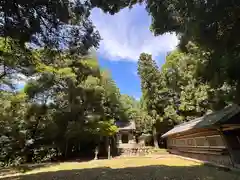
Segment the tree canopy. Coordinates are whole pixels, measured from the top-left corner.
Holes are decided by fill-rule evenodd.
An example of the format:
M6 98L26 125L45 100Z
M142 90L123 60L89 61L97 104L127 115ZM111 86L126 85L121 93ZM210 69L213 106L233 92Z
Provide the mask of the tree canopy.
M87 56L83 57L72 56L71 54L65 53L58 58L55 56L51 63L39 63L36 69L36 77L29 80L21 92L6 91L2 90L1 95L2 106L1 107L1 118L0 122L2 130L0 134L1 146L1 162L8 164L23 162L41 161L52 157L61 156L67 157L71 156L75 153L81 153L86 145L91 145L88 148L89 152L93 151L95 147L99 142L101 137L107 136L110 137L116 133L117 129L115 121L128 121L128 117L124 110L123 105L120 99L120 93L115 83L107 72L100 70L97 60ZM44 51L40 51L38 55L45 58Z
M30 1L26 0L22 1L18 0L1 1L1 10L0 53L0 81L6 85L14 86L10 80L12 79L10 75L11 74L15 76L22 73L26 76L32 75L38 63L42 61L50 61L56 55L67 50L76 55L87 55L90 48L97 48L99 43L100 37L99 33L95 30L93 25L89 18L91 7L90 3L87 1L79 1L81 0L73 1L49 1L43 0ZM44 56L50 56L47 58L38 58L35 51L41 49L47 52Z
M211 82L206 81L202 74L206 67L206 63L208 60L209 54L204 51L193 43L189 43L186 47L187 52L182 52L179 48L167 55L165 63L159 68L156 63L149 54L143 53L140 56L138 63L138 72L140 76L143 96L142 99L145 106L145 110L154 121L158 134L161 134L165 132L175 125L184 122L200 117L209 112L219 110L232 103L239 103L238 95L239 91L236 86L231 84L232 83L225 82L216 86L212 86Z
M85 45L87 49L94 44L92 40L95 38L95 33L92 24L88 18L90 14L91 4L87 1L70 1L66 0L62 1L58 0L54 1L42 0L31 1L27 0L22 1L18 0L5 0L1 2L1 37L5 37L10 38L15 40L23 46L25 46L25 43L33 43L38 46L43 44L49 46L55 45L54 47L58 46L62 43L67 42L71 43L71 38L73 37L78 39L81 44Z

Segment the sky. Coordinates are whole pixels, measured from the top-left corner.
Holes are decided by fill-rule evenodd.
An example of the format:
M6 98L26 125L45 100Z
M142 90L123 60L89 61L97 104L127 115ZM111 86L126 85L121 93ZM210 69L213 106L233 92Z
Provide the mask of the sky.
M160 67L164 63L167 52L174 50L179 42L175 34L166 34L156 37L151 33L149 29L151 22L151 18L145 10L143 5L136 5L131 9L124 9L114 15L110 15L103 12L99 9L95 9L92 11L91 18L93 22L100 34L102 39L100 43L100 47L97 51L97 56L101 67L107 69L111 74L122 94L127 94L137 99L141 98L141 91L140 80L137 74L137 63L139 56L142 52L150 53Z
M151 54L154 59L160 67L164 63L167 52L174 50L178 44L178 40L175 34L166 34L155 37L150 30L151 18L146 11L143 5L136 5L131 9L125 8L115 15L111 15L103 12L99 9L93 9L90 17L100 34L102 39L99 47L97 50L97 57L101 67L108 70L112 76L113 79L116 83L122 94L127 94L138 100L141 96L141 86L140 79L137 73L137 62L140 55L143 52ZM22 89L26 81L26 77L17 77L17 88Z

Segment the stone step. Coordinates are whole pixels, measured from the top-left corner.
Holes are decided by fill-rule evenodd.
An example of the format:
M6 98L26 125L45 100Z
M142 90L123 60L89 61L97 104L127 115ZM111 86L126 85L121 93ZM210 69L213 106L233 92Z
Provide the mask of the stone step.
M162 153L157 151L155 148L151 147L140 147L138 148L119 148L119 154L123 156L144 156L152 154L162 154Z

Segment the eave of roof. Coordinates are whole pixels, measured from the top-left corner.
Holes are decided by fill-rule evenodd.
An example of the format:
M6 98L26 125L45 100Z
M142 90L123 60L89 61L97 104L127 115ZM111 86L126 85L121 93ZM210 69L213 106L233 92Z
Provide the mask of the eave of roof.
M230 105L223 109L219 111L213 112L214 113L207 114L199 118L197 118L188 122L183 123L176 126L174 128L162 135L162 138L179 133L182 133L188 131L192 129L203 128L208 128L213 126L214 125L220 125L225 123L232 117L240 112L240 108L238 105L232 104L234 105Z
M119 131L124 130L135 130L136 128L136 126L134 121L131 121L127 123L117 123L117 124Z

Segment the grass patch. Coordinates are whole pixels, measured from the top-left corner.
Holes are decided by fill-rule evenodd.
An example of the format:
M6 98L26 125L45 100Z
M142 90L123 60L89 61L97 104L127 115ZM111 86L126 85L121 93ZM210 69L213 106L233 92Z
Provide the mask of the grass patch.
M232 172L227 172L219 170L214 167L204 166L203 164L190 161L174 157L162 158L137 158L121 159L103 160L84 162L79 163L77 162L68 162L56 164L47 167L43 167L29 171L23 175L14 177L2 178L5 180L113 180L111 179L120 180L187 180L240 180L240 175Z

